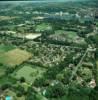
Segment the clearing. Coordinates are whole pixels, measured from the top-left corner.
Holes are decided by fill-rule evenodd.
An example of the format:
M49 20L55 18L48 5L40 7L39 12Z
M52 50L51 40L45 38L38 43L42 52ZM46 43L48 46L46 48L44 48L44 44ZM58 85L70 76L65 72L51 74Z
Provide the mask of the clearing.
M24 66L12 74L15 74L12 76L15 76L15 78L20 79L22 77L24 77L26 80L26 82L30 83L34 82L35 79L42 76L43 74L46 70L47 69L41 68L37 66L31 65L33 66L29 65L24 65Z
M0 53L3 53L11 50L15 48L15 47L11 45L7 45L1 44L0 47Z
M33 56L32 55L32 54L27 52L27 51L22 50L18 49L15 49L11 50L0 55L0 63L6 65L12 66L19 65L25 61L26 61Z
M34 39L42 35L39 33L33 33L35 34L32 33L30 34L29 34L25 36L27 40L28 39Z
M36 32L41 32L47 30L51 30L52 29L51 25L44 23L37 25L36 28Z

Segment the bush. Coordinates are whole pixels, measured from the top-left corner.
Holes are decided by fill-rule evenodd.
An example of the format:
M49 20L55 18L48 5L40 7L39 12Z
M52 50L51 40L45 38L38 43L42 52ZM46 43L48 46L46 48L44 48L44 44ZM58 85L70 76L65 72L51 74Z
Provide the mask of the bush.
M49 80L48 80L43 77L44 78L39 78L34 81L34 86L38 87L47 86L49 85Z
M18 97L22 97L20 96L25 95L26 92L24 88L20 85L16 87L15 86L15 90ZM17 91L16 92L16 90L17 90Z
M21 83L24 83L25 82L25 78L23 77L21 77L20 80Z

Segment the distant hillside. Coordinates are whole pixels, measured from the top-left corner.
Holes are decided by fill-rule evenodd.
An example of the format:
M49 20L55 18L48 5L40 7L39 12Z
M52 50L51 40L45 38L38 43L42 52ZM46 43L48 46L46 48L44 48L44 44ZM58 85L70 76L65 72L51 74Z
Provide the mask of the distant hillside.
M28 1L26 2L31 1L37 2L35 1L40 2L42 2L40 1L45 2L88 2L93 3L91 2L95 3L95 1L98 5L98 0L0 0L1 1L26 1L24 2Z
M1 1L58 1L56 2L60 1L58 2L62 1L66 1L64 2L69 1L94 1L92 0L0 0Z

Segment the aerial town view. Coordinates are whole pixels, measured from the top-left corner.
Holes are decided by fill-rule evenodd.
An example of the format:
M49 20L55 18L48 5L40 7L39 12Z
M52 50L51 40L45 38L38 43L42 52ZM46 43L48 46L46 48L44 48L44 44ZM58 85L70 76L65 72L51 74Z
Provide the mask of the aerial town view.
M0 100L98 100L98 0L42 0L12 1L2 0L0 3Z

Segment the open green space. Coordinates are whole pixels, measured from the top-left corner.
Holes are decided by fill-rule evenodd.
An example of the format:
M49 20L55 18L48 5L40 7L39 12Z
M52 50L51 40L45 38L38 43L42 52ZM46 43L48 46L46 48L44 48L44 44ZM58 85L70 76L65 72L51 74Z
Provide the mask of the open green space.
M72 38L72 39L77 36L77 33L72 31L66 31L66 32L68 36L68 38Z
M4 77L0 77L0 86L7 83L15 84L16 82L17 81L13 78L8 76L2 76Z
M71 43L73 43L85 45L86 43L84 39L85 38L83 38L79 36L78 36L77 32L73 31L57 30L56 29L55 34L53 34L49 35L49 38L53 40L64 42L67 41L69 43L73 42Z
M12 20L13 19L20 18L17 16L12 17L10 16L0 16L0 21Z
M72 31L66 31L62 30L59 30L55 31L55 34L60 35L64 35L68 38L71 39L75 39L73 38L77 37L77 33Z
M49 24L43 23L36 26L36 31L38 32L47 30L51 30L52 28Z
M2 44L1 46L0 44L0 53L3 53L11 50L15 48L14 46L10 45L6 45Z
M41 68L37 66L31 65L33 66L29 65L24 65L24 66L15 72L14 71L13 76L15 76L15 78L20 79L22 77L24 77L26 80L26 82L30 83L34 82L35 79L42 76L43 74L46 70L43 68Z
M26 61L33 56L28 52L23 50L18 49L14 49L12 50L11 50L0 55L0 63L4 65L7 65L12 66L19 65L25 61Z

